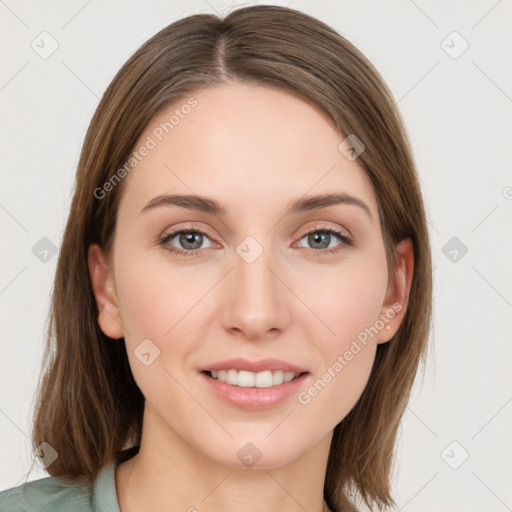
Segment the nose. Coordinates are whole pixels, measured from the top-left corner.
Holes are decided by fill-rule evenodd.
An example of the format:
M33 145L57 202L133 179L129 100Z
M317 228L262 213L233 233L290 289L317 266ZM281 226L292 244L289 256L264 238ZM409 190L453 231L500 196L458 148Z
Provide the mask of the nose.
M225 297L221 299L222 309L222 322L225 329L242 337L252 341L267 339L274 337L286 329L290 321L289 302L293 296L292 292L287 288L285 272L272 253L271 248L262 250L253 242L249 241L247 245L241 244L233 256L233 267L222 293Z

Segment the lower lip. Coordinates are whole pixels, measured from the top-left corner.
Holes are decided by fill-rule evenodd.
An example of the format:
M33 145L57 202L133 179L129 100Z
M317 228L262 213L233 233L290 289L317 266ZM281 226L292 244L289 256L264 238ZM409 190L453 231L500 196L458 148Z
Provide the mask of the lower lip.
M292 395L299 392L309 374L305 373L290 381L282 384L265 388L249 387L242 387L228 384L213 378L206 374L201 372L200 375L213 392L228 403L236 407L249 410L262 410L271 408L283 402Z

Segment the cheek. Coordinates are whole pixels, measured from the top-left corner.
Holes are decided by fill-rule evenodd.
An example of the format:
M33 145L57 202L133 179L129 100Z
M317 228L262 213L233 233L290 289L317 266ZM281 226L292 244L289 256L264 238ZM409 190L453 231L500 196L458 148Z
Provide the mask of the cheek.
M141 391L150 404L159 411L180 407L180 386L182 370L181 365L190 351L194 350L193 333L196 312L193 306L205 292L198 290L178 272L173 273L171 280L169 270L159 267L158 262L147 262L151 258L133 253L124 258L119 258L116 268L116 286L125 336L126 349L134 378ZM174 375L178 380L173 379Z
M367 328L374 325L382 311L382 307L387 288L387 269L384 253L379 257L380 252L376 250L372 255L371 251L368 255L359 253L339 265L321 268L310 268L300 279L299 294L311 311L315 314L313 318L316 332L314 339L321 340L326 353L332 355L332 350L343 348L344 343L356 337Z
M301 297L315 314L310 320L311 338L314 339L319 363L314 369L314 381L297 400L312 413L324 414L327 409L330 423L333 427L352 409L363 391L369 377L375 359L377 326L381 326L380 317L387 286L387 268L383 253L381 258L369 258L362 257L350 264L308 273L308 285L301 286L303 290Z
M313 429L311 435L314 433L314 429L319 427L318 423L311 425L307 418L322 418L320 427L326 431L331 430L347 416L354 407L361 396L369 379L375 356L376 345L353 342L341 343L327 357L326 363L314 376L310 381L309 385L299 392L297 399L300 409L299 413L304 419L304 425L307 425L306 429Z
M118 259L116 266L116 288L118 292L123 325L133 340L138 337L153 337L158 340L162 340L169 336L179 326L180 328L185 324L181 321L206 290L199 289L200 280L190 280L190 273L184 274L177 268L170 271L163 258L151 258L141 252L134 252Z
M126 348L134 377L144 395L152 400L160 400L162 396L171 396L179 390L179 386L172 378L170 373L180 380L187 371L191 354L199 351L202 337L198 335L198 330L212 307L211 295L208 295L214 276L169 264L165 257L155 251L150 254L135 250L120 252L116 263L116 287L125 337ZM150 353L150 365L145 366L139 357L141 353ZM163 389L168 391L162 395Z

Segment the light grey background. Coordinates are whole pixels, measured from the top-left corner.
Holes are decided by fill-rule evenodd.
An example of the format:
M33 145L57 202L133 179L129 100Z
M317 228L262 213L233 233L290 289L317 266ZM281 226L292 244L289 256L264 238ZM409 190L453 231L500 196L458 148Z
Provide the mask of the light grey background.
M258 2L287 5L322 19L350 40L369 57L391 87L410 133L429 215L435 271L435 322L431 354L423 381L419 377L402 424L393 488L400 511L512 511L511 460L512 392L510 371L512 321L511 248L512 176L511 170L512 94L512 5L510 0L454 1L395 0L386 2L368 1L288 0L284 2ZM148 38L175 19L201 12L225 12L242 3L209 1L120 1L81 0L48 2L0 0L1 65L0 72L1 146L0 220L2 240L0 275L1 334L0 355L0 490L20 484L29 471L33 457L29 437L33 401L42 353L45 323L57 257L32 249L44 236L59 248L70 204L75 170L85 131L102 93L121 65ZM48 475L38 465L29 475L29 481ZM44 59L37 53L51 50L52 38L59 44L56 52ZM465 255L461 250L461 242L469 249ZM460 56L466 40L469 47Z

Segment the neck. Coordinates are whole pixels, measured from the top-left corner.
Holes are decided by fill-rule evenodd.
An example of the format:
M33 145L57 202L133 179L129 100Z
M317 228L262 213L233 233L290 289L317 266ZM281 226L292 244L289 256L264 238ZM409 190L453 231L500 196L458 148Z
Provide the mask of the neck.
M325 473L332 433L296 459L284 466L272 469L240 468L223 465L196 450L170 429L162 429L152 412L146 408L142 439L138 454L117 466L115 478L119 504L122 512L141 512L147 510L158 512L168 511L171 503L173 510L181 510L189 512L254 512L264 510L269 512L294 511L324 512L329 510L322 499Z

